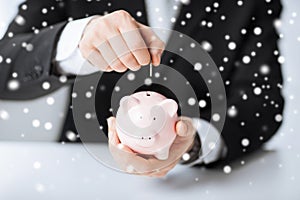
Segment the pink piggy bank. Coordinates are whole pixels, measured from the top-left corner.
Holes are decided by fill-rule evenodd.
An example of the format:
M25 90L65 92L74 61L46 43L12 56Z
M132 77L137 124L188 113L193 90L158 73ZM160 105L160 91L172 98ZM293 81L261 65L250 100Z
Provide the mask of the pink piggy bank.
M174 100L168 99L164 96L158 93L150 91L145 91L132 94L132 95L123 97L120 101L120 106L117 112L116 119L116 130L121 143L129 147L138 153L146 155L154 155L158 160L167 160L169 155L169 150L176 137L175 126L178 117L177 114L178 105Z

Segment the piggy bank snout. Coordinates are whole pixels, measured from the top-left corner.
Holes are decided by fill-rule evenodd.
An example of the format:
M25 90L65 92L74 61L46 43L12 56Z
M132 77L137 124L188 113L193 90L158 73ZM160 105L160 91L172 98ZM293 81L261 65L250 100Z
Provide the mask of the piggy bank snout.
M136 144L143 147L150 147L154 145L155 144L155 140L156 140L155 136L152 136L148 137L141 137L141 138L136 140Z

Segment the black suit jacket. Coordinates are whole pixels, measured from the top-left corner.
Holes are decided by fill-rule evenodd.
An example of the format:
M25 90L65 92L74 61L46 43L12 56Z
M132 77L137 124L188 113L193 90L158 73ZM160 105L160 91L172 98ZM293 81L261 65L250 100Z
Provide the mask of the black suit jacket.
M279 18L282 7L279 0L274 0L269 3L260 0L244 1L243 6L238 6L236 1L223 1L209 0L205 1L191 0L190 4L183 6L174 29L188 35L200 43L204 41L209 41L213 48L210 54L217 66L225 69L220 71L226 86L228 107L234 105L238 110L238 116L233 118L227 117L222 135L228 149L225 161L229 161L239 157L245 153L257 149L266 141L271 138L280 126L281 122L275 121L274 116L282 113L284 101L281 95L282 76L280 66L278 62L277 45L278 36L273 25L274 20ZM5 59L0 65L0 99L25 100L42 96L56 90L64 84L59 81L54 69L54 59L57 40L68 20L81 18L96 14L100 15L122 9L126 10L139 22L147 25L147 17L145 11L145 3L141 0L105 0L88 2L84 0L29 0L23 4L27 4L27 9L20 5L18 15L23 16L27 23L20 25L14 21L10 24L6 34L0 43L0 55ZM185 75L196 92L199 99L205 99L210 102L206 95L207 89L204 82L200 76L192 76L194 67L178 56L165 53L161 62L169 65L170 58L174 59L173 67ZM108 112L111 93L117 80L120 78L121 74L112 72L105 75L106 89L104 93L98 92L97 97L101 102L102 110L96 109L100 114L99 121L106 127L105 118L112 114ZM12 79L12 72L18 72L17 80L21 83L18 90L12 91L7 88L8 81ZM201 110L201 117L210 120L210 104ZM253 95L254 84L265 88L261 95ZM244 55L251 55L251 52L255 52L255 56L251 56L251 63L243 64L242 59ZM261 75L260 69L263 64L271 67L268 75ZM34 47L33 51L28 51L22 46L22 42L31 43ZM235 51L229 50L228 45L229 41L233 41L238 45ZM41 86L44 81L50 82L52 87L48 90L43 90ZM256 26L262 27L262 34L258 35L252 34ZM249 146L243 147L240 142L244 138L248 138L250 142ZM187 11L193 15L191 19L186 18ZM136 17L137 10L143 13L141 17ZM218 9L213 6L214 2L220 3ZM181 20L187 21L185 27L180 24ZM212 8L210 12L204 11L208 6ZM209 28L205 23L211 22L213 26ZM5 62L6 58L12 58L10 63ZM47 21L47 27L42 26L43 21ZM225 40L225 35L230 35L230 40ZM241 33L242 28L246 30L246 34ZM224 57L228 57L228 62L224 62ZM247 95L247 100L243 99L243 94ZM47 12L42 12L42 9L47 9ZM268 10L273 12L267 15ZM255 117L258 112L260 117ZM246 124L242 127L241 122ZM177 66L187 66L182 68Z

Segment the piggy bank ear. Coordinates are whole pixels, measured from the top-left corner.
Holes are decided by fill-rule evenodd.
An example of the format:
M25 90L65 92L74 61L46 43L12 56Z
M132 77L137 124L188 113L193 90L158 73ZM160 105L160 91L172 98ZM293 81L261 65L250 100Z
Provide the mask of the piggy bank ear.
M166 99L164 100L160 103L159 102L160 107L161 105L165 111L172 117L175 115L178 109L178 104L176 103L177 102L171 99Z
M137 98L130 96L127 96L123 97L120 101L120 107L121 107L125 110L123 111L128 111L133 107L139 104L140 102Z

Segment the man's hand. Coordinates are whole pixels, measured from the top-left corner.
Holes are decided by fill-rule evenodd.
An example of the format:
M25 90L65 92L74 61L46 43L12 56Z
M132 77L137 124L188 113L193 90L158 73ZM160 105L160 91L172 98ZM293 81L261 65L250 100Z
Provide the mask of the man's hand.
M159 66L161 55L164 49L165 45L150 28L135 21L133 17L125 11L119 10L104 16L97 16L91 19L91 20L86 27L82 36L79 46L80 51L84 58L88 60L93 65L99 68L103 71L112 71L123 72L129 69L136 71L142 66L152 62L154 66Z
M148 176L153 177L162 177L166 175L172 168L174 168L179 161L182 155L186 152L192 147L196 131L194 127L190 118L185 117L181 117L179 121L176 124L176 128L177 136L173 144L170 149L169 156L167 160L159 160L153 157L147 158L142 157L137 153L132 150L128 147L120 143L116 130L116 123L114 117L110 117L107 121L108 121L109 131L108 133L109 137L109 148L112 155L119 166L123 170L129 173Z

